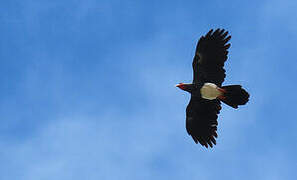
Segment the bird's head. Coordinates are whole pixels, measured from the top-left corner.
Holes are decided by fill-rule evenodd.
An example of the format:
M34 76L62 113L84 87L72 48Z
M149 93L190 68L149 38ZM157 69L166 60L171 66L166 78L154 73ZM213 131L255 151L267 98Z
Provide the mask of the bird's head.
M191 93L195 88L193 84L187 83L180 83L175 86L183 90Z

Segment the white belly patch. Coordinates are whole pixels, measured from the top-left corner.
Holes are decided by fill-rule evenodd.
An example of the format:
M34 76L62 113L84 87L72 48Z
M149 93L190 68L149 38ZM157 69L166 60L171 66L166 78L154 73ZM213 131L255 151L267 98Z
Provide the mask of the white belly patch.
M212 83L205 83L200 90L201 96L202 98L210 100L216 99L219 96L223 94L218 90L216 85Z

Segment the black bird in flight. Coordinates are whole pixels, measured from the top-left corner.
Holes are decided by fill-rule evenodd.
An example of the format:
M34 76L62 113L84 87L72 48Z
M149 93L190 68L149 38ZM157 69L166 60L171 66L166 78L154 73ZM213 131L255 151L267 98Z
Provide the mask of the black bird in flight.
M192 63L193 71L193 82L188 84L184 83L180 83L176 86L183 90L188 92L191 94L191 98L186 110L186 128L189 135L191 135L196 144L199 143L207 148L208 146L213 147L213 144L216 144L218 122L217 121L218 115L221 109L221 101L237 110L239 105L243 105L247 103L249 99L249 94L239 85L222 86L225 76L224 64L227 59L228 49L231 45L227 42L232 38L228 34L228 32L223 29L216 29L214 32L212 28L206 35L200 38L197 44L195 56Z

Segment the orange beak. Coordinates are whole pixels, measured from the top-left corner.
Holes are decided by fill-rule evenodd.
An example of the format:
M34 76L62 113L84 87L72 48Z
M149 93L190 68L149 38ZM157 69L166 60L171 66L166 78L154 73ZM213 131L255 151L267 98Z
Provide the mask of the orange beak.
M181 89L184 90L185 87L183 83L180 83L175 86Z

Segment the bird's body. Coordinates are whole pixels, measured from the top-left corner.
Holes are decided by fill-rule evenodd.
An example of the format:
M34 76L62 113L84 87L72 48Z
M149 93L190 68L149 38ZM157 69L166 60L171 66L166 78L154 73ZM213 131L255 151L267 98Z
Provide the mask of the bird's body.
M221 101L234 108L238 108L238 105L244 105L248 101L249 95L240 85L222 86L225 76L224 63L227 59L228 49L231 45L226 43L230 40L231 36L226 36L229 34L223 30L218 29L215 31L211 30L204 36L199 39L196 49L196 53L192 63L193 69L193 82L190 84L181 83L176 86L190 93L191 93L191 99L186 110L186 127L187 131L192 137L194 141L206 147L211 146L212 148L214 143L216 145L217 129L218 124L217 120L221 107Z

